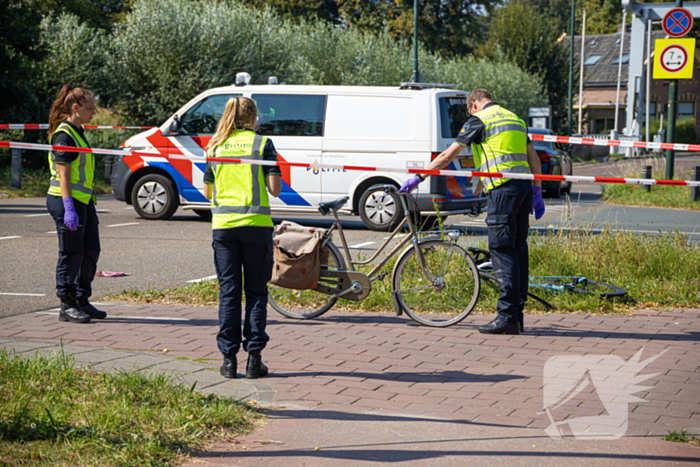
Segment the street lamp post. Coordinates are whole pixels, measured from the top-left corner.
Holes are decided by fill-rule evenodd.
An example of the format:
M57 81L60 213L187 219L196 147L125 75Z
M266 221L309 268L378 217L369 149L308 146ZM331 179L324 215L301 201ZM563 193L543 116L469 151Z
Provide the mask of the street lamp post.
M422 82L422 79L419 72L418 63L418 0L414 0L414 29L413 40L414 50L413 71L412 76L410 81L415 83Z
M573 115L572 111L573 99L573 72L574 50L574 39L575 17L575 0L572 0L571 7L571 16L570 39L569 81L568 96L568 136L572 136L572 121Z

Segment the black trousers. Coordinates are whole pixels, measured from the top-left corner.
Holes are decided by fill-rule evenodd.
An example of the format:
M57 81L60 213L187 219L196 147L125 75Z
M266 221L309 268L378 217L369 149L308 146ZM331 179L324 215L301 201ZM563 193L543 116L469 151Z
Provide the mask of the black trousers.
M219 321L220 330L217 336L218 348L223 355L230 356L237 354L242 342L245 352L256 352L264 349L270 337L265 333L267 321L267 284L271 278L273 257L272 236L273 228L244 226L231 229L214 231L213 249L215 265L220 288ZM245 294L245 321L243 325L243 333L241 323L243 290Z
M93 200L87 205L74 199L74 206L79 219L79 225L78 230L74 232L67 229L63 223L64 207L61 196L47 195L46 204L49 212L55 221L59 243L59 253L56 271L56 282L57 296L75 298L90 297L92 292L91 285L95 275L97 262L101 251L100 244L97 213Z
M522 322L525 303L527 299L529 272L529 262L527 238L529 229L529 216L532 206L533 191L531 182L526 180L516 180L512 179L503 185L488 192L487 219L489 248L500 295L497 306L498 318L506 322L513 323Z

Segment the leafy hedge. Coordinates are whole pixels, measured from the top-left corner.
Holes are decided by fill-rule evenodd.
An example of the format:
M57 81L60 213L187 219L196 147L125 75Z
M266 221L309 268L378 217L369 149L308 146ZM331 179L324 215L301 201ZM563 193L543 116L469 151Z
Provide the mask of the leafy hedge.
M117 103L131 124L149 124L160 123L197 94L209 88L233 83L237 72L246 71L251 74L253 83L266 83L268 76L275 75L282 81L297 84L353 85L396 85L410 78L412 50L396 42L388 34L366 35L352 29L331 26L324 22L303 22L296 24L283 20L270 10L253 10L233 1L200 0L139 0L123 23L116 27L107 53L110 82L108 95ZM426 81L451 83L464 90L480 87L489 88L499 102L524 116L528 106L542 104L545 100L540 79L527 74L511 63L476 62L472 56L446 60L422 48L420 52L421 70Z

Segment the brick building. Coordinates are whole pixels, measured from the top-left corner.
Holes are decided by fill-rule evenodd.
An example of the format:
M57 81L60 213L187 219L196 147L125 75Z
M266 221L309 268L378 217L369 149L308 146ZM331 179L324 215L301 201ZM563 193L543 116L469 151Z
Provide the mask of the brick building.
M609 135L614 126L619 53L621 33L598 35L587 35L585 39L584 62L583 109L584 117L583 133ZM678 119L694 118L696 123L696 133L700 133L700 121L697 117L698 107L700 103L700 58L696 49L694 78L679 80L678 93ZM652 122L662 114L666 122L668 115L669 80L652 80L650 87L650 114ZM646 57L646 42L642 44L631 44L629 31L625 36L622 64L618 130L622 135L622 129L627 126L626 119L628 66L630 45L644 48ZM580 69L581 35L574 39L575 53L575 71ZM655 39L663 39L666 35L661 31L652 31L651 51L653 56ZM642 103L642 116L638 119L644 132L646 104L645 99ZM578 105L578 89L574 89L574 113L577 117ZM642 77L640 85L646 87L646 77Z

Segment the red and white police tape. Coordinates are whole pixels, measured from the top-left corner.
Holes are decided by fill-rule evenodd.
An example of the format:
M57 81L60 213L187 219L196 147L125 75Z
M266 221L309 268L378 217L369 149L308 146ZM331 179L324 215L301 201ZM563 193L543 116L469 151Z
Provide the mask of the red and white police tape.
M207 157L205 161L211 161L229 163L239 163L270 166L310 168L311 169L329 169L359 171L383 172L409 174L440 175L459 177L482 177L553 181L565 181L589 183L608 183L646 185L664 185L700 187L700 181L664 180L608 177L576 176L522 174L508 174L472 171L442 170L412 169L361 166L306 163L225 158L213 158ZM154 157L168 159L178 159L191 160L188 156L180 154L158 154L127 150L121 150L69 147L70 152L79 152L123 156L129 156ZM20 149L50 151L48 150L66 151L68 147L42 144L0 141L0 147Z
M0 130L48 130L48 124L0 124ZM113 126L91 125L83 125L83 128L88 129L151 129L156 127L150 126Z
M600 146L627 148L666 150L700 152L700 145L688 144L664 143L648 143L640 141L626 141L606 139L599 139L537 134L529 134L530 139L533 141L558 142L559 143L583 145Z
M700 152L700 145L688 144L664 143L648 143L640 141L625 141L619 140L587 138L537 134L529 134L530 139L534 141L555 142L569 144L613 147L662 150L672 150L681 151ZM48 124L0 124L0 130L29 130L48 129ZM151 129L157 127L151 126L106 126L84 125L83 127L87 129Z

